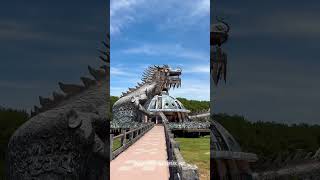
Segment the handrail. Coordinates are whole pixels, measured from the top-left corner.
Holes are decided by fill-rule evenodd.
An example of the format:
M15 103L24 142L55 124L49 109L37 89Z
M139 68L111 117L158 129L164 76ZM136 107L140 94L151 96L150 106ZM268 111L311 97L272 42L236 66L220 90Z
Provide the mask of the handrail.
M154 123L149 123L145 125L135 129L127 131L123 130L122 131L120 135L114 136L114 134L110 134L110 161L117 157L117 156L125 150L134 143L147 132L154 127ZM113 142L120 137L121 139L120 143L121 142L120 147L113 151ZM127 137L127 136L129 136L128 140Z
M113 139L116 139L121 137L125 135L124 134L120 134L118 135L113 137Z

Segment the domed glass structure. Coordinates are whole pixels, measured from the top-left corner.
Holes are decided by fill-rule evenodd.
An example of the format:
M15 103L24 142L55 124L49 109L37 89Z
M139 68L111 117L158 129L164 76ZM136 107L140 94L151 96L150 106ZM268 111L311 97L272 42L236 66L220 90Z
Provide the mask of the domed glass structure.
M190 113L190 110L187 110L179 100L171 96L166 92L163 92L161 95L157 95L152 98L147 104L146 102L146 107L145 107L148 111L159 115L154 117L152 121L154 121L157 123L161 122L162 120L160 113L163 113L166 117L169 122L182 122L188 118L188 113Z
M147 109L151 112L178 112L189 113L190 111L186 109L180 101L173 97L163 93L162 95L157 95L152 99L148 105Z

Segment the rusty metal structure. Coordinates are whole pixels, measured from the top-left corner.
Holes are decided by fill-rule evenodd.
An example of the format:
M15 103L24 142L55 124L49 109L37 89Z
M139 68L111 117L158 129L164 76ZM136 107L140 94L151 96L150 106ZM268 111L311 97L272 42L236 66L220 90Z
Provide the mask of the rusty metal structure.
M210 52L211 50L210 64L211 76L213 80L215 85L218 85L219 81L223 78L226 83L227 71L227 55L222 49L222 45L227 42L227 41L229 37L230 26L223 19L219 18L217 18L217 23L211 25L210 30Z
M211 179L224 180L253 179L252 174L250 167L250 162L254 162L258 160L257 154L242 152L242 151L240 146L235 139L223 126L213 119L210 125L211 140L210 145L210 159ZM213 83L211 83L211 91L213 91L213 85L217 86L222 78L226 83L227 75L227 55L225 51L224 53L222 46L229 40L230 25L221 18L216 18L216 22L211 25L210 30L210 72ZM213 109L213 97L211 97L211 108ZM212 109L211 110L211 117L213 114Z

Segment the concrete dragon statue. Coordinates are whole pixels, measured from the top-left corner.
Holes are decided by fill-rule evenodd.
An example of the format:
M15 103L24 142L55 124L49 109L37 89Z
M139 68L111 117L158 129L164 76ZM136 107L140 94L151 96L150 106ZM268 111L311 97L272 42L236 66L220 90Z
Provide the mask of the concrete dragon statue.
M134 88L130 88L127 92L123 93L119 100L114 103L112 110L113 119L111 127L132 128L139 126L140 123L143 122L144 116L145 115L149 116L153 114L147 111L144 105L156 95L160 95L162 91L168 91L172 86L173 88L177 87L177 88L181 86L181 81L180 77L181 73L181 69L171 69L167 64L162 66L155 66L147 68L145 71L142 78L142 83L138 83L138 85Z
M225 82L226 81L227 71L227 54L222 50L221 45L227 42L229 36L230 26L220 18L220 20L218 17L217 21L219 21L211 26L210 39L210 50L212 54L211 55L211 68L210 66L211 72L211 77L212 77L215 84L216 85L218 84L219 80L223 78Z
M35 107L32 117L25 123L15 131L9 142L8 147L6 168L8 180L60 180L64 179L83 180L104 180L108 179L109 163L109 135L108 130L110 113L108 110L110 106L109 102L109 73L110 67L109 48L109 35L107 41L103 43L105 47L100 58L105 63L98 70L88 67L90 73L94 78L81 77L84 86L60 83L59 85L64 94L53 92L53 98L44 98L40 97L41 108Z

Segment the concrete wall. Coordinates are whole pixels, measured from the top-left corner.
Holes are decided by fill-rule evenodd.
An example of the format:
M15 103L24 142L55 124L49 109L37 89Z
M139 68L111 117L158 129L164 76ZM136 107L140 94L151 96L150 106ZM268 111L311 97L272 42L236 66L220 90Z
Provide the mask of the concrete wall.
M174 164L169 167L170 173L170 180L199 180L199 178L198 167L194 165L186 163L181 155L178 143L174 140L174 136L168 128L166 123L164 123L166 140L167 148L168 160L169 162L173 162Z

